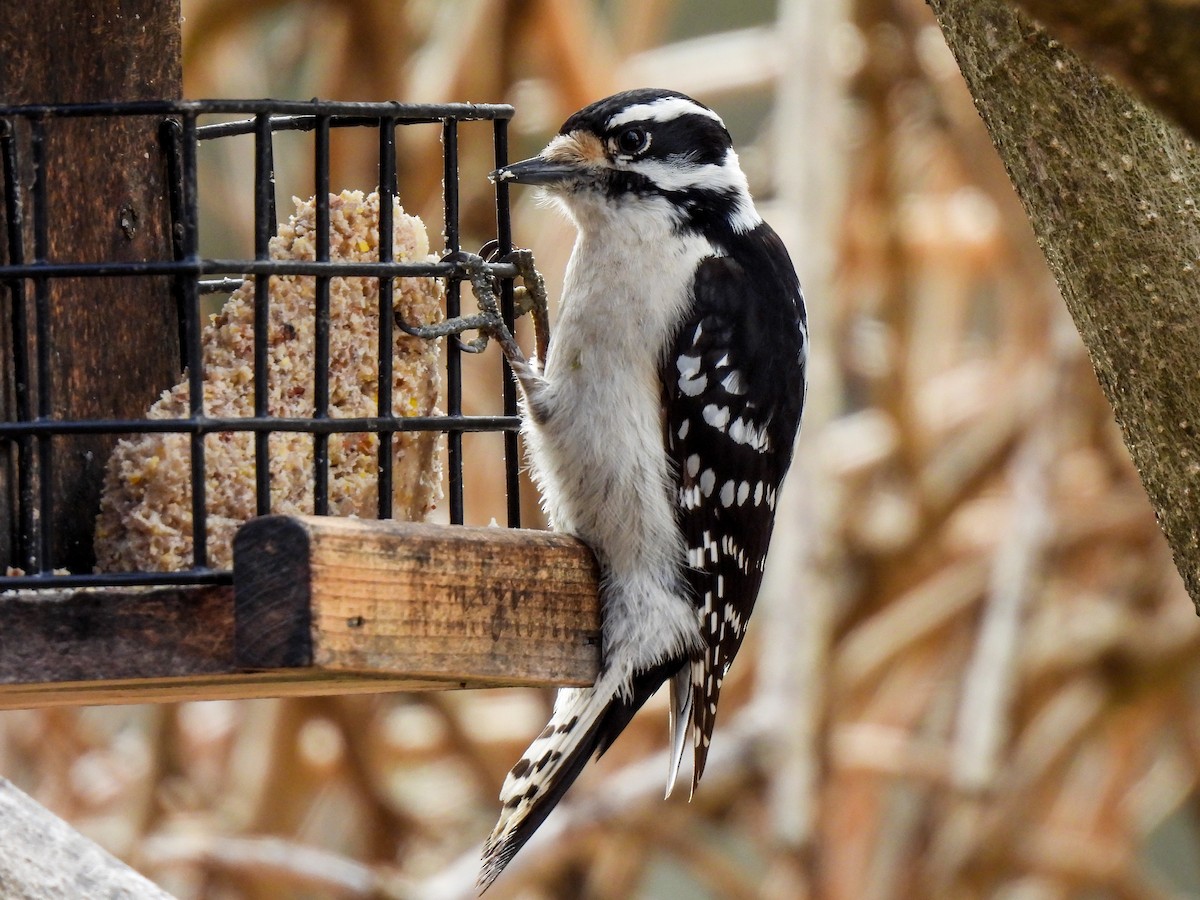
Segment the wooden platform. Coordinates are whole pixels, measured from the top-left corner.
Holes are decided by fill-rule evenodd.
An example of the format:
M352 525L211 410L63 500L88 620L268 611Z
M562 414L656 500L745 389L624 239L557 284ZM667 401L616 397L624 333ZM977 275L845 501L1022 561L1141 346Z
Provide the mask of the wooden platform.
M599 663L598 575L592 553L575 539L546 532L307 517L266 516L244 525L235 542L234 586L163 589L107 589L0 593L0 708L504 686L558 686L591 684Z

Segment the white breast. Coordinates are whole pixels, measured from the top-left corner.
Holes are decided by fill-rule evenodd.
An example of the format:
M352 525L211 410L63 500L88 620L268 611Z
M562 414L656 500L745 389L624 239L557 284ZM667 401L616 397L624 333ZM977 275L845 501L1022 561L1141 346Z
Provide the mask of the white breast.
M678 592L678 575L687 554L675 523L675 489L663 443L663 417L659 368L666 344L689 304L697 261L715 252L704 238L643 234L631 244L610 220L604 228L581 231L566 273L562 305L545 368L546 390L538 399L547 414L541 426L526 418L525 432L535 478L554 529L579 536L598 553L608 585L605 600L605 645L629 651L628 663L640 665L699 640L694 609Z

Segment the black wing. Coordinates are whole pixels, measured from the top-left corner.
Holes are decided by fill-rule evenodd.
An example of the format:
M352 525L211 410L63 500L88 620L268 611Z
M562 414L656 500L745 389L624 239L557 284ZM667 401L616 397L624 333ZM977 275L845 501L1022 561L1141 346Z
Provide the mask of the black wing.
M690 705L690 722L677 722L675 727L689 731L694 748L693 790L703 772L723 679L740 646L757 597L773 525L778 490L789 465L804 400L807 349L806 318L798 281L782 242L765 223L734 242L728 256L705 259L697 271L691 312L678 332L661 369L665 406L666 445L678 473L678 519L688 546L688 566L684 575L701 616L706 651L690 665L690 695L677 698L676 714L686 716Z

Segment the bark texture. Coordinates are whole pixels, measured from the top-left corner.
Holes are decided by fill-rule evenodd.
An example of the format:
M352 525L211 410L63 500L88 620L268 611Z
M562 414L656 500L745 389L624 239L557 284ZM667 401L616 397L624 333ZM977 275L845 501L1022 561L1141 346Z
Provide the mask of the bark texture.
M1095 70L1004 0L929 0L1028 216L1083 340L1193 601L1200 609L1200 509L1195 488L1200 480L1200 318L1196 306L1200 293L1200 161L1195 146L1178 130Z
M1078 52L1117 76L1147 100L1181 124L1195 138L1200 138L1200 54L1196 41L1200 31L1200 0L1013 0Z

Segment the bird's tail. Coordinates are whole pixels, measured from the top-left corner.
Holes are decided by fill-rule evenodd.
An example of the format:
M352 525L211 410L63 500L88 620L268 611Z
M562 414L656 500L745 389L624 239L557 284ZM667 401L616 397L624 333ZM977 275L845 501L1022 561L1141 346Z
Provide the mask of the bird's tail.
M628 724L634 715L665 681L680 672L687 678L688 665L673 659L633 675L624 682L601 676L593 688L559 690L551 721L533 742L507 776L500 792L502 811L498 822L483 848L483 865L476 885L483 891L490 885L546 818L576 779L593 754L602 755Z
M612 693L598 694L596 688L560 690L550 721L506 777L500 795L502 810L499 820L483 848L483 865L476 885L484 891L503 870L515 854L528 840L573 783L606 734L606 713L614 701Z

